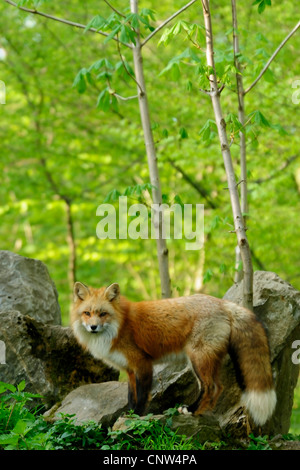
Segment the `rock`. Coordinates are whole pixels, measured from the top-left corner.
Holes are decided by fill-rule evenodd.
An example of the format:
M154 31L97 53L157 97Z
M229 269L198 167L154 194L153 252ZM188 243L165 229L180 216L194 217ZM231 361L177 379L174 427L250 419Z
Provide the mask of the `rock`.
M18 311L24 315L28 315L47 324L61 324L61 313L58 301L58 294L54 283L51 279L45 264L38 260L27 258L11 252L0 250L0 313L7 311L14 310Z
M183 403L187 405L191 404L196 400L199 393L199 386L198 381L187 360L183 358L179 358L177 362L165 362L154 366L153 382L151 392L151 399L146 410L147 413L161 413L165 410L176 405Z
M212 414L208 415L198 416L195 417L191 415L174 415L171 422L170 426L172 430L177 431L179 435L184 435L187 437L194 437L198 442L203 443L207 441L210 442L217 442L224 438L224 434L216 417ZM166 422L165 418L162 422Z
M61 413L75 415L75 419L77 424L90 421L93 421L106 428L112 425L117 419L127 408L127 394L128 388L127 383L123 382L112 381L104 383L84 385L77 388L68 394L62 402L60 407L46 413L46 417L54 419L58 419Z
M16 385L25 379L26 387L25 391L42 395L44 403L47 409L64 398L70 391L79 386L88 383L109 381L118 379L119 373L105 365L100 361L95 359L88 353L83 350L73 335L71 328L58 325L47 325L17 311L1 312L0 333L0 344L5 345L5 355L0 362L0 381Z
M217 442L224 438L224 435L216 418L212 415L194 417L191 415L175 415L170 418L165 415L154 415L149 417L135 417L123 416L119 417L112 427L112 431L120 431L127 432L134 421L147 420L151 421L155 420L160 422L164 425L168 425L172 431L176 431L180 435L188 437L194 437L198 442L203 443L207 441L210 442Z
M299 364L292 362L292 355L294 351L292 345L295 340L300 339L300 292L293 288L289 283L285 282L277 275L271 272L257 271L254 275L254 311L267 329L269 341L273 373L277 397L277 405L273 417L259 430L263 434L274 435L288 433L289 429L292 410L294 390L299 376ZM216 411L218 412L225 427L231 420L231 429L233 425L232 418L237 409L240 392L235 379L234 371L231 361L227 360L222 372L222 378L225 388L219 400ZM242 295L243 281L229 289L224 298L239 304L242 304ZM227 410L232 407L231 417Z
M291 284L285 282L276 274L272 272L256 271L254 274L254 294L253 303L255 312L268 329L269 333L269 341L271 352L271 361L275 358L285 345L286 341L289 336L300 323L300 292L293 288ZM242 283L232 286L225 295L224 299L230 300L238 304L242 304Z
M99 384L95 387L89 386L80 387L66 396L61 406L53 410L53 416L58 417L60 413L75 414L78 421L87 421L91 419L104 426L112 426L118 417L127 409L128 387L127 383L123 382L112 382L110 387L108 383L103 383ZM145 413L161 413L166 409L176 405L182 401L187 404L191 403L197 398L198 383L194 375L186 361L182 361L178 364L162 364L155 366L151 399Z

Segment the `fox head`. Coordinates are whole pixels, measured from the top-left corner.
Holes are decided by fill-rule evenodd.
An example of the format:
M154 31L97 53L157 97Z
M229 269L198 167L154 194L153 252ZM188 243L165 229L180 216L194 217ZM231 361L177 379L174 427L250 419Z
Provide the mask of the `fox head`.
M110 336L116 336L120 322L120 317L117 306L118 306L120 299L120 290L119 285L115 283L105 288L95 289L87 286L80 282L76 282L74 286L74 302L71 315L71 322L75 331L82 330L92 334L100 334L104 332L109 333Z

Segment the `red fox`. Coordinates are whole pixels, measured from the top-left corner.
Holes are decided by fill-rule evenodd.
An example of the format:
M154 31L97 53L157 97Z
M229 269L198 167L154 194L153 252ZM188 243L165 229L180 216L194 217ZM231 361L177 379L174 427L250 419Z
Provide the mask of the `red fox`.
M126 370L128 377L128 406L141 416L144 410L151 390L153 370L153 365L157 361L172 358L178 354L183 353L187 356L200 383L200 396L187 410L195 415L203 414L206 410L213 409L222 390L219 373L224 356L229 353L238 371L237 377L242 390L242 402L252 417L255 424L261 426L272 416L276 403L276 394L274 389L267 336L263 326L252 312L231 302L202 294L196 294L191 296L151 301L132 302L120 295L119 285L114 283L109 286L96 289L76 281L74 288L74 301L71 314L71 323L76 338L94 357L102 360L115 368Z

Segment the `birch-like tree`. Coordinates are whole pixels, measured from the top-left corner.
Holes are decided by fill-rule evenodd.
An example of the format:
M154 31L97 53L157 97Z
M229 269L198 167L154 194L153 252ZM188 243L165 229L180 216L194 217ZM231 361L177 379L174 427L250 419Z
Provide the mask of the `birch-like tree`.
M210 89L209 94L211 98L221 148L227 179L233 215L234 227L237 238L243 264L244 279L243 296L243 305L248 308L252 309L253 299L253 270L251 260L251 253L246 233L240 204L237 181L236 180L226 129L226 125L222 110L220 97L223 87L218 82L214 58L214 47L213 38L212 19L210 9L209 0L202 0L204 23L205 27L206 49L206 55L207 65L210 71L209 75Z
M239 180L240 190L241 208L245 230L247 225L248 203L248 186L247 182L248 178L247 173L247 150L245 130L246 121L245 96L258 82L263 76L277 55L289 39L293 36L300 26L300 21L295 26L283 40L267 62L251 85L244 89L243 68L240 59L240 53L241 55L239 40L238 17L236 0L231 0L232 14L233 43L234 63L236 70L236 86L238 115L238 119L241 126L239 132L240 158L240 182ZM239 282L243 277L243 272L240 268L241 258L241 253L239 245L237 245L236 252L236 261L235 282ZM267 3L265 0L259 0L258 12L262 13ZM251 258L249 258L249 262L251 262ZM251 269L247 271L251 272Z
M115 104L117 100L125 100L138 99L149 171L154 211L154 226L156 231L157 253L159 268L162 298L167 298L171 296L171 283L169 271L168 251L163 228L162 195L160 177L157 162L157 155L152 132L150 110L147 95L146 83L144 75L142 47L167 24L197 1L192 0L160 24L156 29L150 26L148 18L150 10L144 10L144 14L139 15L138 0L130 0L130 15L126 14L116 8L108 1L104 0L112 11L112 15L106 19L99 15L93 18L87 26L64 18L59 18L41 11L23 6L28 2L22 2L22 6L10 0L3 1L26 12L68 25L104 36L108 40L115 41L124 70L135 83L137 88L137 95L129 97L120 96L116 91L111 89L109 81L107 86L100 94L98 100L98 107L108 107ZM80 88L85 87L86 80L90 81L92 69L97 70L101 67L101 60L92 66L81 70L77 76L74 83ZM131 51L134 63L134 73L132 73L128 64L121 51L121 47L125 47ZM150 34L142 41L140 37L140 23L150 30Z

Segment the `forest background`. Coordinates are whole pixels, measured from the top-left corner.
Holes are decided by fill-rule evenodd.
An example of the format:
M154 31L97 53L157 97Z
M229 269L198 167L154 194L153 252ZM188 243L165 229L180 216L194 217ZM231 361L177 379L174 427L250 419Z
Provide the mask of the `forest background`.
M46 264L58 290L63 322L67 325L73 283L75 279L96 287L118 281L122 292L132 300L160 298L160 284L155 240L101 239L95 234L98 222L97 207L105 202L117 205L119 195L128 195L129 201L151 203L151 192L147 191L149 176L137 99L121 99L137 95L131 51L102 36L19 10L3 1L0 5L0 79L5 85L5 103L0 105L1 127L0 248L42 260ZM201 291L221 298L234 281L236 271L235 256L236 239L225 171L209 96L202 91L205 42L201 4L197 2L168 25L168 29L157 33L143 48L144 70L163 198L165 203L205 204L205 244L201 250L186 250L184 240L167 240L172 295L186 295ZM299 230L300 188L299 114L300 104L299 34L295 34L284 46L257 84L245 97L248 189L247 234L251 250L254 270L273 271L300 290ZM258 2L237 2L241 62L245 87L250 86L280 43L295 26L298 12L296 2L262 1ZM237 116L236 71L233 64L231 1L211 2L216 64L226 83L221 98L237 181L240 181L239 125ZM36 2L38 8L52 15L85 25L97 15L108 18L113 12L108 2L70 0L62 4L48 1ZM140 1L146 22L154 27L184 6L184 1ZM124 11L124 1L113 1L114 8ZM191 36L186 34L186 25L194 25ZM32 9L33 2L20 2ZM145 36L151 31L144 22Z

